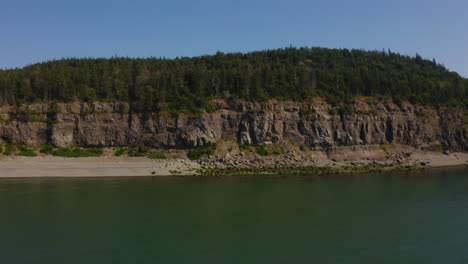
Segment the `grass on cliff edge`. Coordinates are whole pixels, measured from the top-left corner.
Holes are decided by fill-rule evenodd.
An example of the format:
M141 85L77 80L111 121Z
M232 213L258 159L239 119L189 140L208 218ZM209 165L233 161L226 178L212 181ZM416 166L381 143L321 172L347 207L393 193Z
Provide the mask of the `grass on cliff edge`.
M103 154L103 150L94 148L88 149L83 149L79 147L71 147L69 148L63 147L52 151L52 155L62 157L98 157L102 155Z

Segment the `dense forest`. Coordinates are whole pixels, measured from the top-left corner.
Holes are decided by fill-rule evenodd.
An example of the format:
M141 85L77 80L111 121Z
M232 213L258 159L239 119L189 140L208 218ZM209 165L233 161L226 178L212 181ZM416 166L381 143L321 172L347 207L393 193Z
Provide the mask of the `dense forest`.
M463 78L432 60L427 60L418 55L411 57L388 51L374 51L316 48L292 48L243 53L233 53L225 54L221 52L211 56L187 57L173 59L157 58L64 59L31 65L20 69L0 70L0 104L16 105L37 102L66 101L107 101L112 100L130 102L134 111L143 112L157 112L167 108L191 111L211 108L207 99L214 97L254 100L265 100L270 98L304 100L317 96L325 98L334 105L348 103L355 96L384 96L400 103L405 100L418 104L434 106L449 104L468 107L468 79Z

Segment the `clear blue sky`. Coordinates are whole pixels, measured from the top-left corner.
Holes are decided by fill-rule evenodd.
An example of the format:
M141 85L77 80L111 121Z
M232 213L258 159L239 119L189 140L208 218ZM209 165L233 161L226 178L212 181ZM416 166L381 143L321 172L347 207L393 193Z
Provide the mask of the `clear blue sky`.
M271 0L192 0L151 1L147 0L108 1L92 0L57 1L45 0L2 0L0 7L0 68L21 67L25 65L46 60L67 57L108 57L115 56L146 57L150 56L161 57L191 56L214 53L219 50L224 52L237 51L248 51L295 46L316 46L340 48L386 49L412 55L418 52L424 57L437 60L468 78L468 0Z

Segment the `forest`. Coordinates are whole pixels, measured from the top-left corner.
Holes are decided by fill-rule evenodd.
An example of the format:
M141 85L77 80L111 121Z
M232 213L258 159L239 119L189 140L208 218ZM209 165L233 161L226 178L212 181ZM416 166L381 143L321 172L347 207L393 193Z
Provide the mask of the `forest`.
M214 55L170 59L164 58L70 58L51 61L30 65L23 68L0 70L0 105L18 105L39 102L99 101L128 101L132 107L131 111L148 113L174 109L191 112L210 109L209 99L215 97L229 99L241 99L259 101L275 98L285 100L308 100L313 97L323 97L333 105L348 104L355 96L372 96L389 98L398 103L408 101L412 103L437 107L448 104L468 108L468 80L433 60L423 59L420 55L412 56L403 55L390 51L375 51L317 48L289 48L244 53L226 53L218 52Z

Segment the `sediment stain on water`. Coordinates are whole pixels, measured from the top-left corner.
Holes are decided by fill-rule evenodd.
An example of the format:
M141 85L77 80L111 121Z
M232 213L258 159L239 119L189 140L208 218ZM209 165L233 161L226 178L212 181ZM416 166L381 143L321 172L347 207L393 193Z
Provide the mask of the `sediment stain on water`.
M444 168L417 171L318 177L219 177L215 178L193 177L101 178L71 179L67 178L47 179L0 179L0 257L2 263L468 263L468 168Z

